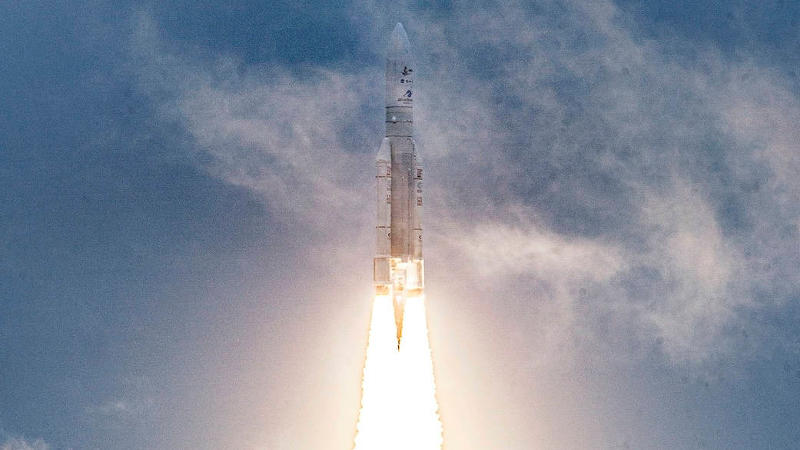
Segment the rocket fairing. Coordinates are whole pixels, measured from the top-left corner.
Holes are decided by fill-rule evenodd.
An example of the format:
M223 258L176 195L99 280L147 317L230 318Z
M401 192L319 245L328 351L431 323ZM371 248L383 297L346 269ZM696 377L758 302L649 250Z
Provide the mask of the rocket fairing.
M387 52L386 69L385 119L386 133L376 159L377 179L377 253L374 259L374 283L377 295L391 296L394 300L398 347L402 334L402 320L407 297L422 296L424 285L422 247L422 166L420 157L413 139L413 103L415 96L414 74L415 66L412 61L409 42L402 24L398 23L391 36Z

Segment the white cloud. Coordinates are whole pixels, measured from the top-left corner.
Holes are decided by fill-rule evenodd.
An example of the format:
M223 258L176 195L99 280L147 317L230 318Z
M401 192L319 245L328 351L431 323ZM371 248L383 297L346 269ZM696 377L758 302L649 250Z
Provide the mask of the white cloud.
M533 224L513 225L498 223L479 223L474 230L459 230L454 235L452 244L460 248L473 264L472 270L482 275L500 279L505 275L516 275L530 273L543 277L557 276L573 282L578 279L586 277L599 281L608 279L624 267L625 262L616 247L606 245L587 239L570 239L540 229Z
M800 121L800 102L779 75L771 70L749 66L747 67L732 67L726 78L727 82L719 89L720 114L725 132L732 136L744 147L751 149L752 157L758 161L764 161L770 168L773 176L769 179L767 188L776 196L777 206L789 213L797 219L798 208L796 204L800 194L800 183L797 176L800 171L800 155L797 150L800 140L800 130L797 126Z
M648 245L651 250L640 258L639 263L659 269L665 288L657 293L667 296L642 314L655 325L657 332L664 340L666 351L676 360L700 363L717 351L727 353L732 350L720 342L724 327L736 321L736 308L749 305L748 297L735 294L731 288L733 277L739 274L742 255L725 238L712 210L699 191L679 180L668 193L661 195L648 194L642 210L642 223L651 228Z
M47 443L40 439L37 439L33 441L28 441L22 438L9 438L0 446L0 450L48 450L51 448Z
M446 21L421 14L415 25L427 32L416 34L422 94L417 112L418 134L429 176L426 227L435 233L428 241L473 263L467 266L453 262L449 271L470 271L469 279L507 274L547 283L563 321L539 321L567 340L585 335L612 311L619 322L603 336L613 348L626 339L663 342L663 351L673 362L695 364L741 352L728 334L731 327L746 327L741 310L781 306L781 300L758 305L750 297L753 286L779 277L751 269L771 260L797 261L797 249L787 250L785 242L765 247L757 243L788 221L797 224L800 212L793 204L800 192L794 148L800 105L775 72L754 69L751 61L728 61L708 45L696 46L675 38L661 42L635 37L613 2L590 2L540 3L542 14L532 14L522 2L502 2L488 9L455 8ZM211 158L203 168L226 182L252 189L280 219L315 231L313 250L345 255L353 244L342 239L342 227L368 227L372 216L372 153L351 147L355 141L378 147L381 123L365 121L358 108L380 98L381 65L348 70L312 69L301 75L278 69L243 71L239 62L224 55L212 60L195 61L162 44L151 20L141 15L134 47L142 62L139 73L141 87L160 103L165 117L180 122L192 136L193 144ZM776 175L767 182L775 196L746 197L738 189L750 176L745 168L763 163ZM360 3L365 42L384 42L380 10L373 1ZM753 218L757 232L737 231L725 223L723 200L743 199L730 213ZM576 282L592 284L595 303L577 297ZM673 46L684 46L699 55L696 61L675 58ZM636 290L625 285L639 270L654 276L636 280ZM494 290L501 302L517 300L500 286ZM720 77L721 72L747 74L749 78Z
M151 380L145 377L130 377L120 380L118 388L120 394L94 404L88 405L85 410L88 417L93 421L105 427L118 428L133 426L158 416L161 411L161 404L153 389Z

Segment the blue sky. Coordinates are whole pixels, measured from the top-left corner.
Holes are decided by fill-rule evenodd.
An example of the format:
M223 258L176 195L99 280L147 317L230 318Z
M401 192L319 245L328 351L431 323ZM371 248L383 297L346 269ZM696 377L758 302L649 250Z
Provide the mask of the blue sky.
M0 352L0 449L350 449L355 429L370 302L375 153L382 137L383 57L394 23L403 21L419 68L416 134L428 175L425 224L428 314L446 449L800 449L800 232L798 26L800 7L790 2L545 1L445 2L132 2L76 1L17 2L0 7L0 81Z

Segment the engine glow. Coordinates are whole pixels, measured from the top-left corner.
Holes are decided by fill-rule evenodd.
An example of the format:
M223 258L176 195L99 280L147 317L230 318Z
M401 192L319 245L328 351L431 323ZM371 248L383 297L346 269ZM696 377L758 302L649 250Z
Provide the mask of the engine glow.
M398 351L396 336L397 332L394 317L394 307L389 296L378 295L374 298L369 340L367 349L362 388L362 401L354 450L440 450L442 445L442 426L438 413L432 359L429 345L424 296L408 298L404 311L402 337Z

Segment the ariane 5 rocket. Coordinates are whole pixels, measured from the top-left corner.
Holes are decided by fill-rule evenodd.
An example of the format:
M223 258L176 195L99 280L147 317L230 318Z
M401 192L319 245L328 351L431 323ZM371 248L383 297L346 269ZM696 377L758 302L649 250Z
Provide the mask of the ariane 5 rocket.
M402 335L403 315L407 297L422 296L424 285L424 266L422 252L422 241L423 171L420 157L413 138L413 104L416 92L414 82L415 66L412 60L408 38L402 24L398 23L391 36L388 48L386 64L385 119L386 132L376 159L377 179L377 253L374 259L374 283L377 295L391 296L394 302L398 349Z

